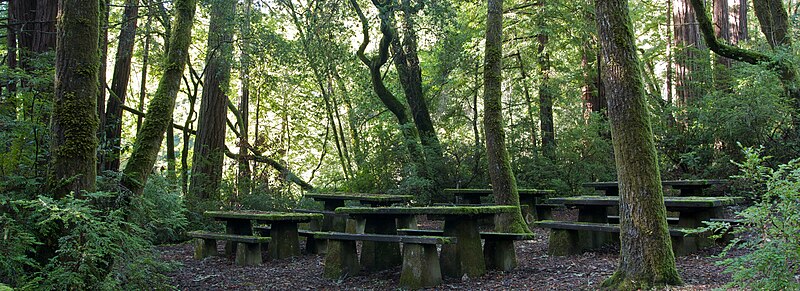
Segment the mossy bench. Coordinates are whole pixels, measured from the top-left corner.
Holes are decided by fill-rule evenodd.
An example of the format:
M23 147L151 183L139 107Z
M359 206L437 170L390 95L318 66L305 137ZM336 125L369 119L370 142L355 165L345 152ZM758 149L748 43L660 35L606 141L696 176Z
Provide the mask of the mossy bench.
M337 279L358 273L360 268L355 241L389 242L403 243L403 259L399 285L403 288L416 289L424 287L436 286L442 282L442 278L437 249L436 245L451 244L456 243L456 237L430 236L389 235L381 234L359 234L336 232L317 232L313 234L315 239L323 239L328 240L328 248L325 260L324 277L332 279Z
M483 253L487 268L496 270L509 271L515 268L517 264L514 245L514 241L523 240L531 240L535 238L533 234L489 232L480 232L480 237L484 240ZM438 236L443 235L443 230L399 229L397 234L406 235Z
M268 242L272 239L268 237L228 234L216 233L205 231L194 231L186 233L189 237L196 238L196 242L194 256L195 259L202 259L206 257L217 255L217 240L223 240L238 243L236 251L235 263L240 266L259 265L262 261L260 245Z
M306 238L306 244L305 248L307 253L312 254L317 254L324 253L324 248L325 240L315 238L314 235L321 232L318 231L302 229L298 229L298 236ZM268 226L254 226L253 229L258 232L261 236L265 237L269 237L271 234L271 228ZM262 249L266 249L267 244L262 244Z
M561 256L579 254L586 250L597 247L596 245L579 235L579 231L618 233L620 232L620 226L616 224L584 222L547 220L534 223L539 227L551 229L548 247L548 255ZM669 227L669 235L671 236L673 249L675 255L684 255L696 250L696 245L694 241L701 234L690 229L674 227Z

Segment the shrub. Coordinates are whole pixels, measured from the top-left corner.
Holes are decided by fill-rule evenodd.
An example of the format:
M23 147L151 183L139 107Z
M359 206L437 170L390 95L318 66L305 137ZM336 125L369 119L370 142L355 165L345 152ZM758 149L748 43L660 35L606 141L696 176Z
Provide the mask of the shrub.
M735 177L752 186L747 194L753 195L755 204L738 213L745 225L735 231L741 235L725 248L722 255L726 255L731 249L742 249L747 251L744 255L724 259L720 262L732 276L731 286L738 286L756 290L800 290L800 159L795 159L774 169L764 166L764 161L769 157L762 157L760 149L746 148L744 151L746 159L740 164L741 174Z

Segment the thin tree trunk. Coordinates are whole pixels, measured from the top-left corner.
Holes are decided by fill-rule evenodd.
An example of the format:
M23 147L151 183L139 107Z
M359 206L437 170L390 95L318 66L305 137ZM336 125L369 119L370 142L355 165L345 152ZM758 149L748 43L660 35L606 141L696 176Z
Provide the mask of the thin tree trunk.
M500 205L510 205L518 207L516 212L509 214L497 215L495 221L495 227L498 232L531 233L519 209L520 203L516 183L510 163L509 155L505 145L505 137L501 103L502 89L502 58L503 0L489 0L487 6L486 44L484 70L484 128L485 132L489 174L496 203Z
M122 106L125 102L130 75L131 67L131 63L135 41L135 37L138 14L138 0L126 0L125 7L122 19L122 27L120 32L111 87L111 93L106 108L106 119L107 125L105 137L106 151L109 153L105 160L104 170L119 171L120 164L122 121Z
M165 62L165 69L156 92L150 102L145 120L134 144L133 151L123 172L122 186L127 188L136 195L141 195L148 176L151 172L157 158L167 127L171 125L172 115L175 105L175 99L179 90L181 77L188 57L188 48L191 41L191 32L196 6L196 0L175 0L173 6L176 15L170 40L170 45Z
M51 125L50 152L52 156L49 179L49 188L56 198L61 198L73 191L77 197L82 197L85 190L91 192L95 190L96 170L96 151L98 143L96 138L98 123L96 111L98 70L99 9L97 0L63 0L59 10L61 11L58 25L55 73L55 95Z
M18 25L14 25L19 21L17 18L18 10L16 6L19 0L8 0L7 9L8 20L6 42L7 40L7 66L10 71L16 69L17 65L17 35ZM16 117L17 105L15 101L16 87L17 79L11 79L7 81L6 91L5 95L0 96L0 114L14 120Z
M153 13L152 4L150 0L145 0L145 5L147 8L147 18L145 26L145 36L142 59L142 63L141 80L139 94L139 101L138 110L143 111L147 93L147 76L149 61L149 57L150 43L152 38L151 34L152 18L151 14ZM136 129L137 134L142 126L143 117L140 116L137 118Z
M616 272L602 284L603 288L622 290L649 289L658 286L683 284L677 272L666 220L666 209L664 205L658 161L643 88L641 68L636 50L627 0L596 0L598 31L604 63L603 69L604 85L608 94L608 115L611 122L613 144L620 191L620 259Z
M533 102L528 84L529 80L525 64L521 56L521 54L518 49L516 56L522 80L521 80L523 88L524 95L526 106L526 113L530 123L530 141L532 152L536 154L537 143L538 145L537 136L537 127L535 121Z
M241 46L240 59L241 67L240 71L241 79L241 89L242 93L240 97L239 109L243 125L240 130L239 149L239 153L245 153L248 142L249 134L249 129L250 69L250 45L249 38L251 37L250 32L251 10L252 0L246 0L244 10L244 20L242 28L240 32ZM250 168L250 161L241 157L238 161L237 190L238 197L249 195L250 189L252 172ZM236 198L234 202L239 201Z
M109 11L109 0L102 0L99 6L101 15L100 22L100 38L98 39L100 51L100 62L98 84L97 108L97 112L99 119L99 127L98 136L101 142L104 140L104 137L106 125L105 110L106 95L107 75L106 71L108 63L107 59L108 51L108 24L110 12ZM105 155L101 148L101 153L99 154L98 169L102 170Z
M537 35L538 47L538 60L539 70L541 77L541 82L539 87L540 117L542 140L542 155L554 162L556 156L555 152L556 146L553 112L553 105L555 97L554 90L550 83L550 57L546 47L549 40L549 37L544 28L544 20L540 20L541 32ZM545 17L546 2L541 2L541 10L540 17Z
M227 94L229 85L232 57L232 51L233 21L236 2L223 0L210 1L210 16L205 75L198 119L198 130L194 145L192 171L187 204L190 210L200 212L212 203L219 202L219 187L222 177L222 165L225 152L225 141L227 106L228 99Z
M353 141L353 145L352 147L355 154L355 163L358 169L362 168L366 160L362 145L362 141L360 136L358 122L355 116L354 110L343 80L340 76L337 70L334 69L333 72L340 92L342 92L343 101L347 111L347 119L351 137Z

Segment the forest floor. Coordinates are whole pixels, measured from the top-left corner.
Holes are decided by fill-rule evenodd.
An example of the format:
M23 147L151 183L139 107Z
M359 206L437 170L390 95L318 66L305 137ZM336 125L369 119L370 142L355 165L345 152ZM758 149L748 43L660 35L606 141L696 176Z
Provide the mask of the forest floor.
M176 245L159 247L165 260L180 263L180 267L168 274L172 284L181 290L360 290L370 289L385 290L397 289L400 272L399 267L375 273L364 273L339 280L330 280L322 277L324 256L308 254L284 260L267 260L259 266L241 267L234 265L232 260L222 257L210 257L203 260L192 259L193 248L190 242ZM612 274L618 262L618 248L611 247L574 256L556 257L547 255L547 230L534 229L536 240L516 242L519 267L509 272L490 271L478 278L447 278L435 289L470 290L597 290L601 282ZM721 247L715 247L697 252L691 255L677 258L677 267L686 285L672 290L708 290L722 287L731 277L723 272L723 268L714 264L721 259L712 257L720 252ZM437 228L437 221L422 221L422 228ZM566 213L561 215L572 216Z

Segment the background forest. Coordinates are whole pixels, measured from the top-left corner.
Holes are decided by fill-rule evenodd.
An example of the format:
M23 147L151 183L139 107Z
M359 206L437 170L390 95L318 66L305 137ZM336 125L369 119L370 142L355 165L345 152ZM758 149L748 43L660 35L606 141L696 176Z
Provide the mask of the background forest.
M303 191L337 191L412 194L421 205L442 199L442 188L485 188L489 184L484 137L482 96L486 10L482 1L376 0L199 0L192 25L186 68L176 76L180 81L171 122L141 195L131 195L122 172L129 165L137 136L143 136L145 114L161 90L158 82L175 65L168 61L169 46L187 35L173 35L177 5L195 1L100 0L98 123L97 193L56 195L49 181L51 118L69 118L69 113L53 111L57 0L0 0L0 19L6 31L0 33L0 167L0 283L21 287L46 285L53 289L151 286L162 271L171 267L159 261L151 245L181 241L185 230L207 227L200 214L205 209L289 209L304 203ZM757 56L754 61L728 59L710 50L689 0L657 1L630 0L630 7L663 179L694 178L725 178L737 174L748 148L759 148L767 166L780 165L800 156L798 77L798 52L800 1L782 0L789 27L776 27L755 16L759 7L745 0L705 1L717 38ZM594 3L588 0L506 1L504 15L502 106L507 146L516 180L520 188L555 189L558 195L577 195L587 191L581 183L616 180L610 129L605 115L606 97L602 89Z

